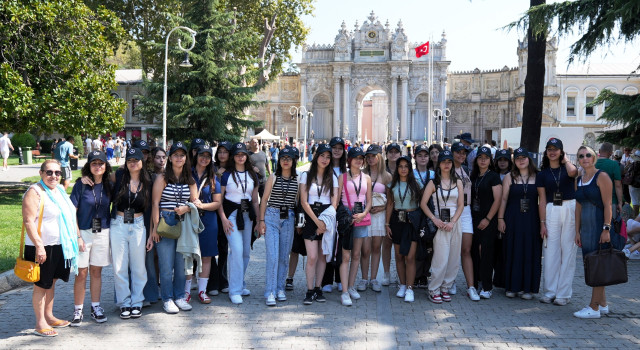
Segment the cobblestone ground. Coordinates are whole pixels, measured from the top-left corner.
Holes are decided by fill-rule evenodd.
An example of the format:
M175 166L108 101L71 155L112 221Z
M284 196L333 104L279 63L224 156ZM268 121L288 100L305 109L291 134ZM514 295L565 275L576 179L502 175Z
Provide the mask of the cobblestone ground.
M582 265L579 261L574 282L574 295L570 304L563 307L539 303L537 299L528 301L506 298L503 291L497 290L491 299L473 303L460 290L451 303L436 305L428 301L425 290L416 290L416 302L409 304L395 297L396 286L384 287L380 294L369 290L350 308L341 306L338 293L327 294L327 303L306 306L302 304L305 287L301 260L296 273L295 290L288 294L289 300L274 307L265 306L263 297L265 256L263 240L257 240L248 270L247 283L252 293L241 306L232 305L225 293L215 297L210 305L203 305L194 299L192 311L171 315L165 314L159 302L143 310L143 317L136 320L120 320L114 301L112 269L105 269L102 300L109 319L107 323L97 324L90 319L88 291L85 303L85 320L81 327L60 329L57 338L43 338L32 335L34 320L31 304L31 287L22 288L0 295L0 348L8 349L27 348L82 348L123 349L146 348L300 349L329 348L336 349L499 348L529 349L536 348L602 348L639 349L640 299L639 286L640 260L629 260L630 283L607 288L611 314L598 320L578 320L571 314L588 303L590 291L583 283ZM66 283L58 282L54 310L57 317L70 319L73 311L73 279ZM464 286L464 278L461 272L457 280L458 286Z

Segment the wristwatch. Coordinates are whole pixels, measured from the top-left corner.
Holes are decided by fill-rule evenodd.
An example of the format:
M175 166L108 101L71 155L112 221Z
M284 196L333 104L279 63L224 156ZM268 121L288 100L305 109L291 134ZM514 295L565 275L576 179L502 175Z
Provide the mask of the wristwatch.
M603 230L609 231L610 229L610 225L606 225L606 223L603 227Z

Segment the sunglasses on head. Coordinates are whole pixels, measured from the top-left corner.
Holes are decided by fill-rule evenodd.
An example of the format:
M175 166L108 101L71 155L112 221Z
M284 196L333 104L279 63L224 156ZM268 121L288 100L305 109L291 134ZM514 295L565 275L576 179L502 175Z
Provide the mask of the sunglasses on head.
M586 153L588 154L581 154L577 156L579 157L577 158L582 159L586 157L587 158L591 158L593 155L590 153Z
M52 177L55 173L55 176L60 177L62 175L62 171L60 171L46 170L45 173L47 176Z

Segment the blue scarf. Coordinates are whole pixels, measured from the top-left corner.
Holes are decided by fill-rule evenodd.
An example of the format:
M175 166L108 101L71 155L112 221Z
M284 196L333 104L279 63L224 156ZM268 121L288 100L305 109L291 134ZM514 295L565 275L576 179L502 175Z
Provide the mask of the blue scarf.
M60 210L60 215L58 218L60 239L65 261L65 267L69 266L72 272L78 273L77 258L79 254L79 249L77 239L77 229L76 216L74 212L75 207L67 195L63 186L59 185L56 188L60 193L64 200L62 204L55 198L51 190L50 190L41 179L40 183L50 199Z

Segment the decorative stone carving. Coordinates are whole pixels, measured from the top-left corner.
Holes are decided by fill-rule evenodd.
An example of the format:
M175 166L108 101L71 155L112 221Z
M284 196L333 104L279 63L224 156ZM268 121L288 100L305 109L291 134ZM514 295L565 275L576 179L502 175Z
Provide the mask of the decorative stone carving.
M454 92L454 98L457 99L467 99L469 94L469 83L466 81L459 81L455 83Z
M334 59L337 61L347 61L351 60L351 37L346 27L346 23L343 21L340 29L335 39L334 52Z
M398 22L398 26L394 34L392 39L391 54L391 60L408 60L408 50L409 50L407 37L404 31L403 25L401 20Z
M490 98L498 98L499 88L498 80L496 79L491 79L486 81L486 96Z

